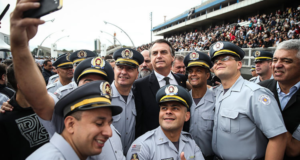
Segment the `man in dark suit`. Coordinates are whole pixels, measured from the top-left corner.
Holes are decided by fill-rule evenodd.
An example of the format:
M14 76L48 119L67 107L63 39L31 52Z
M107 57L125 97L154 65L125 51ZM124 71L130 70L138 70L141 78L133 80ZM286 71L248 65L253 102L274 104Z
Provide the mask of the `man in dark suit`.
M300 40L289 40L279 44L275 52L273 57L272 68L274 79L267 80L259 83L260 85L265 87L269 89L273 92L274 96L277 101L283 116L284 121L287 131L288 138L287 147L285 152L286 154L284 159L300 159L300 96L300 75L298 70L300 67Z
M174 60L175 52L171 44L167 41L163 39L160 39L155 41L150 51L150 55L151 61L153 68L153 72L149 76L136 80L134 84L134 88L135 103L137 112L136 123L136 137L140 136L146 132L154 129L159 126L159 111L160 109L158 104L155 99L156 92L162 87L166 85L166 84L170 84L179 85L186 88L186 76L179 74L173 74L171 71L172 63ZM188 124L184 124L184 130L188 132Z

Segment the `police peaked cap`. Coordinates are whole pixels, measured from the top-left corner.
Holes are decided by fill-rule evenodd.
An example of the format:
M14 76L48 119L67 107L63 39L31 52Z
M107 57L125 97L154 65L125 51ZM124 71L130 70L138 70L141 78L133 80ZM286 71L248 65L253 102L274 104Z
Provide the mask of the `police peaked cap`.
M120 49L119 49L113 53L113 57L115 60L116 65L127 65L135 67L138 66L144 62L144 58L142 54L139 52L133 49L127 48L122 48Z
M69 59L70 54L64 54L60 56L59 56L55 62L54 61L53 66L55 66L57 68L73 68L73 67L72 63L73 64Z
M108 81L110 85L113 82L114 78L114 73L112 68L110 64L106 61L100 57L96 57L92 58L88 58L79 63L74 72L74 79L77 85L82 77L85 75L90 74L97 74L101 76L107 81Z
M210 55L212 61L215 57L216 57L220 55L231 55L235 57L237 57L241 60L243 59L245 54L243 50L238 46L230 42L224 41L218 41L210 46Z
M93 57L97 57L97 54L89 50L78 50L74 52L73 52L70 57L70 62L71 60L74 64L79 63L85 59L88 58Z
M268 60L272 60L273 56L273 53L266 51L260 50L262 51L257 51L253 53L254 58L255 56L255 60L254 62L264 61Z
M192 52L186 55L185 60L184 58L184 63L187 69L190 67L198 66L203 67L209 69L213 66L212 61L211 63L210 57L206 54L202 52L195 51L193 52Z
M189 109L190 108L192 104L192 100L191 96L188 91L184 88L178 85L166 85L158 90L156 94L156 101L160 104L164 102L170 102L174 101L182 103L185 106Z
M77 111L82 111L94 109L107 107L111 108L112 112L112 116L116 115L121 113L123 109L119 106L111 104L111 88L108 82L103 80L97 80L99 81L94 81L83 85L79 87L72 91L61 99L59 100L55 106L55 113L62 117L65 117Z

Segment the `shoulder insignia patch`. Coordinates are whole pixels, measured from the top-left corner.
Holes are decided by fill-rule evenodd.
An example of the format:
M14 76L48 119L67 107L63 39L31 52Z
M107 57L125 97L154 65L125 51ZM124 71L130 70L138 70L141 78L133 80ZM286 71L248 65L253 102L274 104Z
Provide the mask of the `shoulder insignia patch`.
M267 95L263 95L265 94L259 96L259 102L263 103L265 105L269 105L271 102L271 100L269 96Z

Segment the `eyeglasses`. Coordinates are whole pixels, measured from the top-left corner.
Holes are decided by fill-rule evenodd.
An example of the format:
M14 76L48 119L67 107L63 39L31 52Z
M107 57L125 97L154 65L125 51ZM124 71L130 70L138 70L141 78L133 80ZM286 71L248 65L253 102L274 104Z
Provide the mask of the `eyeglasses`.
M215 65L220 59L221 62L225 62L231 60L235 60L234 57L228 56L226 56L222 58L215 58L213 61Z

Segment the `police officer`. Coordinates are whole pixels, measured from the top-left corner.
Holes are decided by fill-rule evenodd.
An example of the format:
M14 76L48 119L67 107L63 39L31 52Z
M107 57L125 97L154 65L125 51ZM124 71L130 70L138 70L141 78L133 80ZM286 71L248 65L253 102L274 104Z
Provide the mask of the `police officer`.
M72 63L69 59L69 54L64 54L59 57L58 58L53 64L57 69L57 74L59 75L59 79L58 81L47 86L48 93L49 92L54 93L58 88L64 86L68 84L72 81L73 75L73 67Z
M249 81L253 78L257 77L257 74L255 69L255 65L252 65L250 70L251 72L252 77Z
M137 115L134 98L132 90L132 86L137 77L139 73L138 69L139 65L143 63L144 59L142 55L137 51L132 49L126 48L122 48L114 52L113 57L115 61L114 75L115 79L111 86L113 91L112 100L112 104L120 106L123 108L123 112L118 115L113 117L114 121L113 124L116 128L121 134L121 136L123 147L124 155L126 155L128 150L130 146L134 140L135 136L135 132L136 116Z
M240 70L242 66L242 60L245 52L231 42L219 42L214 43L210 48L210 56L213 63L214 73L221 79L222 84L214 89L216 97L215 108L214 126L213 130L212 147L217 159L228 159L232 160L257 159L282 159L285 150L286 142L286 129L277 103L271 92L267 89L243 79Z
M69 58L73 65L73 70L75 71L77 65L84 60L88 58L95 57L97 57L97 54L91 51L87 50L77 50L71 54ZM78 87L77 86L76 82L73 81L67 85L60 87L55 91L55 95L56 94L58 98L61 97L62 97L74 89Z
M251 82L258 83L265 80L272 79L273 79L272 70L272 62L273 54L269 52L265 51L261 50L263 51L258 51L254 52L253 56L255 57L255 68L256 74L259 76L254 77L249 80Z
M184 123L189 120L190 116L189 108L192 104L192 99L190 95L186 89L180 86L176 85L166 85L158 90L156 97L156 101L160 104L159 120L160 126L153 130L149 131L135 140L132 144L128 151L127 156L127 160L155 160L168 159L172 160L183 159L191 159L204 160L202 153L200 149L189 133L182 131Z
M100 154L105 143L112 134L110 126L112 122L112 117L122 112L122 108L115 105L111 105L111 89L109 83L106 81L95 81L75 89L72 93L68 94L55 105L55 113L61 117L64 117L64 123L65 127L62 132L55 133L50 142L44 145L33 153L27 158L28 160L45 159L86 159L90 156Z
M192 87L190 94L192 96L193 100L190 110L191 114L190 127L189 131L195 140L195 141L200 148L206 160L212 160L214 157L211 144L212 142L212 132L214 120L215 97L213 91L207 88L207 81L210 76L210 69L212 65L210 58L206 53L196 51L191 53L190 53L185 57L184 62L188 75L188 80Z

